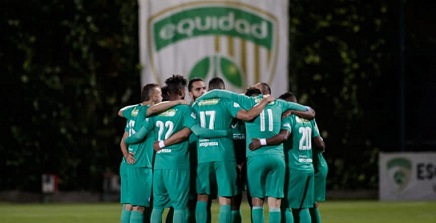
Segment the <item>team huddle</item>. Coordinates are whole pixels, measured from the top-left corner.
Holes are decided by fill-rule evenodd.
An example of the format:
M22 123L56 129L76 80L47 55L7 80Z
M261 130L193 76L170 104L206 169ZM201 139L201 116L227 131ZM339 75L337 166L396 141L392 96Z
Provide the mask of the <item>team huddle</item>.
M325 200L325 193L327 166L322 154L325 147L314 118L316 112L309 107L298 104L295 95L288 91L276 99L271 96L271 90L267 83L259 83L247 89L244 95L225 90L225 82L217 76L209 80L207 93L205 82L199 78L193 78L189 82L181 75L173 75L165 80L165 87L154 84L146 84L141 91L141 103L124 107L118 112L119 116L126 118L126 126L120 145L123 157L120 167L121 185L121 203L123 207L121 215L121 223L151 222L160 223L165 209L170 207L173 223L193 222L202 223L211 222L210 208L212 199L217 199L220 206L218 217L218 223L242 223L240 208L242 197L242 191L246 191L251 210L251 222L256 223L264 223L264 201L269 206L268 223L321 222L317 203ZM186 86L192 101L184 100Z

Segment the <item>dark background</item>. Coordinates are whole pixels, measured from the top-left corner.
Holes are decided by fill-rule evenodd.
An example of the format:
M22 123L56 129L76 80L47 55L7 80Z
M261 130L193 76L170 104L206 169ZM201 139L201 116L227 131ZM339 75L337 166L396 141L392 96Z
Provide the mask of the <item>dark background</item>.
M115 115L119 108L140 101L140 71L138 45L138 6L136 0L97 0L93 1L53 0L3 0L0 4L0 37L1 99L0 190L41 191L41 173L52 173L60 176L59 189L63 191L85 190L101 192L103 172L108 168L117 173L121 158L119 144L125 121ZM383 152L395 152L436 151L436 138L434 134L436 107L435 91L436 79L436 25L434 4L426 1L396 1L334 0L330 1L290 0L290 19L290 53L289 64L290 90L297 94L300 103L307 104L316 109L318 125L326 142L325 156L329 164L328 189L376 189L378 185L378 153Z

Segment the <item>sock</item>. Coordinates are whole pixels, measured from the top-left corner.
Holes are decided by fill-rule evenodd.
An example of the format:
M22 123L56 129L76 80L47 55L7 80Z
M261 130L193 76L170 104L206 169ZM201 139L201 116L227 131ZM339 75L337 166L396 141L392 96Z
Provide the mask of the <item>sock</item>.
M130 219L130 223L143 223L143 213L138 211L132 211L131 214Z
M210 199L207 204L207 223L211 223L212 222L212 218L211 209L212 202Z
M301 208L299 215L300 221L298 222L303 223L311 223L311 219L310 215L309 210L308 208L303 208L302 210Z
M186 221L185 211L184 209L174 210L173 223L185 223Z
M151 211L151 215L150 222L153 223L162 223L162 219L163 209L161 209L153 208L152 213Z
M314 208L310 208L309 210L312 222L313 223L321 223L321 218L319 210L317 207L312 207Z
M232 221L231 214L231 206L229 205L221 205L218 218L218 223L227 223Z
M263 207L259 206L253 206L252 209L252 222L255 223L264 223L264 215L263 211L264 213Z
M268 222L271 223L280 223L281 221L281 217L280 208L270 208L269 211L269 215Z
M237 210L233 210L231 211L232 219L232 223L242 223L242 218L240 210L239 209Z
M284 223L294 223L294 219L291 211L289 208L282 208L281 213L281 222Z
M196 221L198 223L207 223L207 202L201 201L197 201L195 213Z
M168 212L167 213L165 223L171 223L173 222L174 212L174 208L172 207L170 207Z
M120 222L123 223L129 223L130 221L131 211L127 210L123 207L121 214Z

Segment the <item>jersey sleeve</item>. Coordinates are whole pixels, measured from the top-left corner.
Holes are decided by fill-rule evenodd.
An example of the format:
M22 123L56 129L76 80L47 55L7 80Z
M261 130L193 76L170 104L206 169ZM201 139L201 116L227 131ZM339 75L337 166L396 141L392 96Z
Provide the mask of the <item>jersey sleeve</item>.
M130 119L132 116L131 117L132 110L137 106L135 105L128 105L130 106L126 106L121 109L122 114L126 119Z
M235 102L239 104L245 109L247 110L254 106L254 102L252 98L242 94L238 94L230 91L224 90L215 89L206 93L199 98L199 100L209 99L214 98L224 98Z
M312 138L316 138L316 137L320 136L319 130L316 122L314 118L312 121L311 119L311 123L313 127L312 136Z
M135 144L141 142L152 129L153 127L153 123L155 122L150 121L149 118L146 118L143 122L143 124L140 130L127 138L125 139L126 144Z
M279 102L283 105L284 111L287 110L292 110L303 111L307 111L308 109L307 107L297 103L284 101L285 100L275 100L277 101L281 101Z
M194 112L190 107L186 105L187 106L183 106L184 108L183 116L181 117L184 117L183 122L183 126L186 127L190 129L197 123L196 116Z
M193 126L192 125L191 129L194 134L198 137L203 138L218 138L231 137L232 135L232 131L231 129L223 130L214 130L206 128L202 128L199 124L197 124Z
M238 112L243 109L239 103L233 101L227 100L222 101L224 102L225 107L234 119L235 118L236 118Z
M292 116L287 116L286 118L282 120L281 128L282 130L286 130L290 133L292 133L292 122L293 124L291 117Z

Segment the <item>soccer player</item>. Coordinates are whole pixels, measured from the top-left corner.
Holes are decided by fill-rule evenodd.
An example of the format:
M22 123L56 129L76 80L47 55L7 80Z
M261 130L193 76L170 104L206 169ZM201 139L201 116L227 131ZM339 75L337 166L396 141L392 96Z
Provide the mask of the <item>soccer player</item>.
M237 176L236 168L236 162L232 138L220 138L212 139L200 137L197 146L198 159L197 180L197 196L196 219L198 223L205 223L207 218L206 213L207 203L211 194L210 176L215 172L218 189L218 198L220 205L220 210L218 218L218 222L222 223L227 222L231 222L231 200L235 193L235 189ZM259 104L248 111L243 109L236 103L227 99L215 97L201 100L207 93L202 96L193 104L193 108L197 116L200 120L201 127L212 129L230 129L233 118L236 118L247 121L251 120L259 114L269 101L273 101L273 97L265 97ZM209 83L209 90L221 88L223 84L223 80Z
M197 198L196 189L196 180L197 158L197 143L198 139L195 134L190 134L189 139L190 160L191 164L191 173L190 178L191 176L190 187L190 195L188 204L187 221L190 222L195 223L195 211ZM200 77L195 77L190 80L188 84L188 91L193 103L195 100L206 92L206 87L204 81ZM211 206L209 201L208 210L208 216L210 216L210 208ZM207 220L210 222L210 219Z
M134 160L130 165L123 165L120 170L122 185L122 203L124 204L128 203L123 210L121 216L123 222L143 222L144 216L144 211L149 214L150 210L146 207L150 207L151 190L152 182L152 166L153 152L152 147L153 143L153 139L148 139L139 144L128 146L128 160ZM140 129L141 125L147 114L149 115L153 113L173 106L184 102L182 100L169 103L164 103L153 107L153 109L148 109L150 105L154 105L162 101L161 90L157 84L146 84L143 88L141 94L142 103L133 105L127 106L119 110L118 115L127 119L127 125L126 129L130 136ZM120 144L121 148L125 147L123 140ZM144 219L150 219L147 215Z
M127 146L124 141L124 139L128 137L128 125L126 125L126 128L120 143L120 146L123 156L120 166L119 172L121 181L120 202L122 204L121 219L121 223L129 223L131 214L133 208L128 198L128 172L128 166L129 164L133 164L135 160L134 159L132 154L128 152Z
M266 147L259 148L253 148L249 146L249 140L247 140L246 150L248 178L248 185L250 193L252 197L252 219L254 223L260 222L264 222L263 204L265 197L268 197L269 215L269 222L280 222L281 219L280 206L281 199L284 195L283 189L284 185L285 163L282 144L266 146L265 138L273 137L279 133L281 126L281 118L283 112L290 109L304 111L308 110L306 107L295 103L288 103L281 100L276 100L265 107L260 115L250 122L245 122L246 132L246 139L252 139L257 138L261 144ZM205 94L202 98L210 98L219 95L222 97L231 98L240 103L243 108L249 108L259 102L260 97L248 97L224 91L216 91ZM254 96L261 93L257 88L250 88L246 94Z

